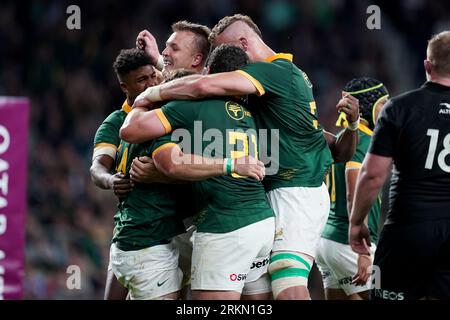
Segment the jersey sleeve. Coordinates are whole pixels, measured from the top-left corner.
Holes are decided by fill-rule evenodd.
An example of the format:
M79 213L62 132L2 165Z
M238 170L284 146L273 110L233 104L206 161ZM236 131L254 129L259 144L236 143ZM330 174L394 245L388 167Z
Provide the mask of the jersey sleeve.
M124 120L125 116L121 114L121 111L115 111L108 116L99 127L96 132L94 139L94 146L93 159L99 155L105 154L111 156L114 160L117 150L120 143L119 132Z
M198 108L195 107L195 102L189 101L172 101L162 107L161 109L157 110L157 114L166 129L166 134L174 130L179 128L191 126L194 121L198 119Z
M363 161L367 152L369 143L370 137L360 132L359 135L359 142L357 146L354 154L351 159L351 160L346 163L346 169L360 169L362 166Z
M241 69L237 71L239 73L244 76L253 83L257 91L257 95L261 96L269 92L274 93L279 92L286 83L280 83L280 76L276 73L281 71L279 67L273 63L265 62L257 62L248 64ZM274 77L275 75L278 75L274 78Z
M293 70L289 70L288 67L294 67L290 64L281 65L277 63L269 62L256 62L248 64L239 70L236 71L252 82L257 90L257 95L261 96L268 93L279 96L285 96L286 94L292 86Z
M369 152L376 155L388 157L393 157L395 149L395 145L398 138L399 132L399 127L396 123L395 103L390 99L382 110L376 125L372 139L369 149Z
M171 147L177 145L176 143L171 140L171 135L170 134L154 139L150 148L150 152L149 156L153 157L160 151L166 148Z

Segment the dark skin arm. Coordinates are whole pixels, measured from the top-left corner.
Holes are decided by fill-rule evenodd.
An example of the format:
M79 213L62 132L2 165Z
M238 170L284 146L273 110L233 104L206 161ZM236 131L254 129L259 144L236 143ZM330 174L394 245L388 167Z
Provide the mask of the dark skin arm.
M124 197L131 191L133 187L133 183L130 179L126 178L124 174L122 173L111 174L114 168L114 159L108 155L103 154L98 156L94 159L90 168L91 177L93 182L99 187L103 189L112 189L115 195L120 199Z
M326 139L332 154L333 158L335 162L346 162L350 160L356 150L356 147L359 141L358 135L358 131L352 131L347 128L339 138L328 132L324 131L325 140ZM347 120L350 123L357 121L359 117L359 103L357 99L352 96L348 95L344 95L340 100L336 106L337 112L345 112Z

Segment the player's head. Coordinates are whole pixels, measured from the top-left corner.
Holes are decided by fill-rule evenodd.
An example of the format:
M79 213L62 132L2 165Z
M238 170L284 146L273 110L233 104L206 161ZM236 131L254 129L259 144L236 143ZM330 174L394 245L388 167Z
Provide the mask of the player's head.
M178 69L185 69L192 70L199 73L203 70L208 55L210 50L210 46L208 39L211 30L205 26L184 21L178 21L172 25L172 33L166 43L166 47L162 53L164 60L164 71L170 71Z
M213 74L214 73L226 72L233 71L239 69L249 63L249 59L246 53L240 48L233 45L227 44L222 44L215 48L210 55L208 59L208 63L209 73Z
M158 76L154 67L152 66L150 58L143 50L135 49L122 49L113 64L113 68L118 78L122 90L127 96L129 103L132 103L136 97L148 87L158 84L159 80Z
M262 42L262 35L260 30L250 17L242 14L235 14L235 15L222 18L214 27L211 32L209 39L210 43L214 46L217 46L221 44L232 44L240 47L248 54L250 61L256 61L255 54L257 44Z
M431 80L436 77L450 79L450 31L445 31L433 36L429 41L427 49L427 58L424 62L425 70L426 70L427 80Z
M343 90L344 91L358 99L360 111L360 117L367 122L369 128L374 129L379 112L386 102L389 96L387 89L381 81L368 77L361 77L359 78L354 78L346 84Z

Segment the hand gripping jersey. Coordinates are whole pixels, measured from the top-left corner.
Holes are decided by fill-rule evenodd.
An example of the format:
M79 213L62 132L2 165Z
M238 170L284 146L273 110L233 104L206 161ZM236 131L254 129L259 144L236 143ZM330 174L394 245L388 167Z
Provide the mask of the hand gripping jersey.
M201 155L206 157L237 158L247 155L257 156L258 152L256 129L252 114L237 101L217 98L208 100L186 101L174 101L170 102L156 112L166 128L166 133L182 127L188 131L179 131L183 137L183 152ZM273 216L273 212L266 200L263 185L259 181L234 174L230 176L220 176L193 183L200 207L204 208L197 215L195 221L198 232L224 233L232 231Z

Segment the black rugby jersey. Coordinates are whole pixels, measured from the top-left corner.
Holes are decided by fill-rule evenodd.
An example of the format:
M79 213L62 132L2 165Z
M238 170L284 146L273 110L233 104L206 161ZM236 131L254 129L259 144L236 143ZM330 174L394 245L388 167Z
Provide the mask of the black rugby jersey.
M394 163L391 181L389 210L386 223L407 222L417 222L445 218L450 218L450 88L433 82L427 82L420 88L406 93L390 100L383 109L377 123L369 150L370 153L382 156L392 157Z

